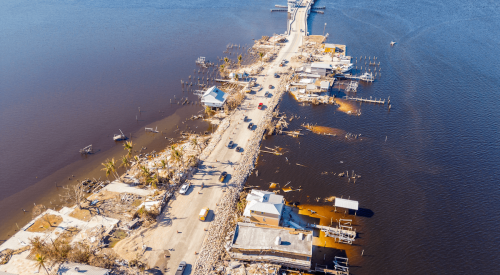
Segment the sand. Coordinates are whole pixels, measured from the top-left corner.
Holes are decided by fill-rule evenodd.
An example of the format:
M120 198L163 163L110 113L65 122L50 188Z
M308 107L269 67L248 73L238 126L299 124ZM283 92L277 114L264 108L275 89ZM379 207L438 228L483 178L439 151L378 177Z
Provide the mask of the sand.
M349 113L355 114L358 110L354 104L347 101L339 98L335 98L336 103L340 105L341 106L337 109L340 111L345 113Z
M28 228L27 231L32 232L40 232L51 231L55 229L63 220L62 217L54 215L49 215L45 214L40 218L35 221L33 225ZM50 221L50 224L47 222Z

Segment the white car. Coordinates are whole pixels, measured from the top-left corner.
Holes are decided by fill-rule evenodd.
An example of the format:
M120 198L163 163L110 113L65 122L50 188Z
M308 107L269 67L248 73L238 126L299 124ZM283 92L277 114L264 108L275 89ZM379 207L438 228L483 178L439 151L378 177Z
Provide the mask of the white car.
M185 194L186 194L189 189L191 185L191 183L187 183L183 184L179 192L179 193L184 195Z

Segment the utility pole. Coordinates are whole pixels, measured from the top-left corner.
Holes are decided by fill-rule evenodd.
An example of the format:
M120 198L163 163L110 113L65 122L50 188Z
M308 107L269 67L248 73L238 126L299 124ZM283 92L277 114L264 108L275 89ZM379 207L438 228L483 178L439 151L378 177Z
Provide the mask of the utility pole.
M327 23L325 22L323 36L324 36L325 31Z

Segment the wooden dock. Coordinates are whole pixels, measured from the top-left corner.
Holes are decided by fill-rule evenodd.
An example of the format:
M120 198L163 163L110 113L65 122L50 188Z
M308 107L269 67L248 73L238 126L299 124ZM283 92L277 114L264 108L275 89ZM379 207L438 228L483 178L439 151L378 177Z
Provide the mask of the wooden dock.
M289 10L287 9L271 9L271 12L286 12Z
M308 227L313 228L319 229L324 232L326 237L334 237L339 235L343 235L353 239L356 237L356 233L355 231L338 228L336 228L325 226L317 225L313 224L309 224Z
M363 102L374 103L381 104L385 104L385 99L371 99L366 98L366 99L359 97L354 97L344 96L343 99L348 100Z

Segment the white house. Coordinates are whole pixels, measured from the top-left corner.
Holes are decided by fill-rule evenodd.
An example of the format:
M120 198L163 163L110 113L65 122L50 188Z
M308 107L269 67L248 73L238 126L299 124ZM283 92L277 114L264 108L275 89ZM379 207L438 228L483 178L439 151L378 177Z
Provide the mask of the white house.
M320 89L323 91L329 91L330 89L330 82L328 81L321 81L320 84Z
M240 81L248 77L249 76L246 72L240 73L233 73L233 72L229 74L229 78L234 79L235 79L235 76L238 75L238 80Z
M317 74L323 76L327 75L327 74L332 72L333 68L331 64L315 62L313 63L312 63L310 67L311 69L310 73L315 74ZM307 73L307 70L306 71Z
M205 106L208 106L214 108L219 108L223 107L224 103L225 103L228 96L228 95L214 86L210 88L203 94L201 101Z
M247 217L252 222L269 224L278 226L280 222L282 212L284 208L284 199L282 195L277 195L273 192L258 190L252 190L250 194L247 195L247 205L244 211L243 216Z

